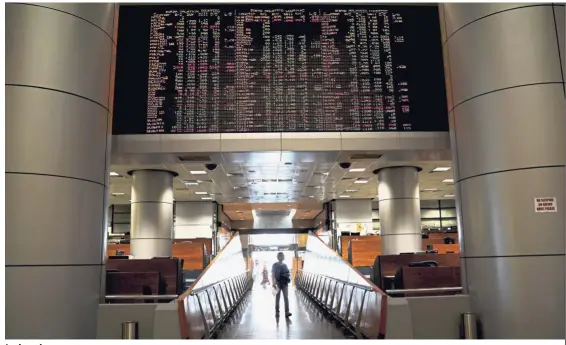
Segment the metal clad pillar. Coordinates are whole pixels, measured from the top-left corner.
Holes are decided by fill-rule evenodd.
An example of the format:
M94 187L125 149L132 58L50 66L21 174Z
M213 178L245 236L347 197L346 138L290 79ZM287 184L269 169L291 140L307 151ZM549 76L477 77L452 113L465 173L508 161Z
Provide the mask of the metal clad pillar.
M420 208L420 199L418 177L419 168L407 166L405 167L396 167L384 168L377 171L379 209L381 232L382 255L393 255L403 253L417 252L422 250L422 240Z
M482 323L484 336L490 338L565 339L565 284L563 275L565 271L565 155L564 14L563 5L541 4L455 4L441 4L440 11L449 104L451 144L454 164L461 248L463 286L471 298L473 311ZM541 212L536 209L536 198L556 198L555 212Z
M171 171L159 170L137 170L130 173L133 177L131 207L131 238L130 242L131 254L136 259L150 259L154 257L167 257L172 255L173 221L173 210L174 206L173 193L173 179L177 174Z
M105 254L111 128L112 86L115 49L114 35L117 18L117 5L88 3L30 4L12 4L6 5L6 203L6 269L6 337L40 339L95 338Z

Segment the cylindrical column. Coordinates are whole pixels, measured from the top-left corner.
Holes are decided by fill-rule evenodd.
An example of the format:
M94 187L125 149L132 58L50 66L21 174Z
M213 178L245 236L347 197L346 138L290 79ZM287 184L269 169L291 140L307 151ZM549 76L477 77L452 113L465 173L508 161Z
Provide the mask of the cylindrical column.
M133 177L131 207L131 236L130 245L131 255L136 259L150 259L154 257L164 257L172 255L173 221L173 209L174 205L173 194L173 179L177 174L171 171L159 170L137 170L130 173Z
M451 144L453 155L462 263L463 286L471 298L472 311L482 323L484 338L546 338L565 339L565 284L563 274L565 270L565 144L564 33L564 5L540 4L442 4L440 10L449 105ZM542 212L536 206L538 198L552 198L555 209Z
M419 168L408 166L394 167L384 168L377 171L378 190L379 212L381 231L381 236L382 254L387 255L421 251L422 244L418 174Z
M40 339L59 338L96 338L97 312L104 269L111 128L111 104L115 22L117 18L117 5L100 3L18 4L6 4L6 162L6 217L5 252L6 337Z

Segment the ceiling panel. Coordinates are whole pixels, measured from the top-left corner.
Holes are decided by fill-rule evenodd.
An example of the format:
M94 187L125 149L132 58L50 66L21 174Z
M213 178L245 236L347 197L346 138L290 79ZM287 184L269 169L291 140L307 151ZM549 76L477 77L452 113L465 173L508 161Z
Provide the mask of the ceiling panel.
M164 169L174 171L179 174L174 180L174 196L177 201L193 201L212 200L222 204L237 203L266 204L277 204L313 201L320 203L346 196L353 198L366 198L373 199L377 197L377 182L373 171L379 168L402 165L417 166L424 169L418 174L422 200L450 199L454 192L454 185L442 181L452 178L452 170L441 172L431 172L436 167L451 167L451 161L404 161L397 159L391 159L386 155L378 159L368 159L350 160L351 166L347 169L342 168L339 161L328 159L338 157L338 153L300 153L295 156L291 153L271 152L249 153L223 153L218 165L211 171L204 163L190 162L156 165L112 165L111 170L121 176L110 178L111 203L126 204L130 199L132 177L127 175L128 171L140 169ZM292 161L292 157L317 157L321 162ZM355 182L361 180L368 180L365 184ZM347 157L352 157L353 153L348 153ZM290 159L283 160L282 156Z

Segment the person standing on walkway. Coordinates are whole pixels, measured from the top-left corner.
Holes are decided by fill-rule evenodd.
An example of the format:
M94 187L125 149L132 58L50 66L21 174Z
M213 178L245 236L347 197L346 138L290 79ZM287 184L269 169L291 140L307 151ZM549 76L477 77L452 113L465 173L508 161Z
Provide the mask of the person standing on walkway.
M288 287L291 281L290 276L290 272L286 264L283 262L284 258L284 254L280 251L277 255L278 262L274 263L272 269L272 287L278 289L276 296L275 295L276 301L275 305L276 313L276 317L279 317L280 304L280 300L281 294L283 294L285 311L285 317L287 318L292 315L289 310Z

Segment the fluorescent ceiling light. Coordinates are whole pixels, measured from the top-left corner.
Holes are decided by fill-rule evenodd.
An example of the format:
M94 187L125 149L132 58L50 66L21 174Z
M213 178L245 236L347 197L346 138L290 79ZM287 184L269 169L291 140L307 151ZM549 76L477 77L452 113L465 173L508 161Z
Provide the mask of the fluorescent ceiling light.
M309 198L314 198L314 196L309 196Z
M234 176L230 173L227 173L226 176L229 177Z
M209 193L205 192L195 192L195 194L200 195L205 195Z
M434 188L428 188L430 189L425 189L422 191L429 192L435 192L439 190L440 189Z
M112 193L112 196L120 196L125 195L125 193Z
M350 196L348 195L341 195L338 197L343 198L350 198Z
M110 172L110 176L120 176L118 173L114 172Z
M346 192L351 193L357 192L357 190L349 189L347 190L346 191Z
M200 198L203 200L212 200L212 197L204 197Z
M451 169L450 167L438 167L434 169L433 168L433 172L442 172L447 171Z
M185 185L197 185L200 184L196 181L183 181Z
M448 198L452 198L455 196L453 195L446 195L444 197Z
M368 180L357 180L355 181L354 182L354 183L359 184L364 184L368 183Z
M329 175L329 172L324 172L321 174L325 175Z
M350 171L348 172L362 172L366 170L365 168L353 168L348 170Z
M204 175L207 173L204 171L191 171L189 172L193 175Z
M454 183L454 180L452 179L445 179L441 182L448 183Z

